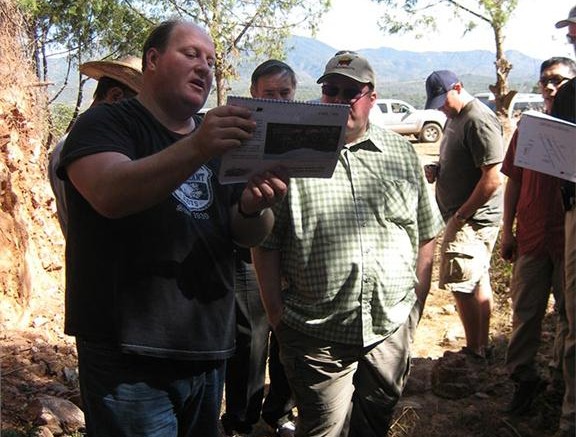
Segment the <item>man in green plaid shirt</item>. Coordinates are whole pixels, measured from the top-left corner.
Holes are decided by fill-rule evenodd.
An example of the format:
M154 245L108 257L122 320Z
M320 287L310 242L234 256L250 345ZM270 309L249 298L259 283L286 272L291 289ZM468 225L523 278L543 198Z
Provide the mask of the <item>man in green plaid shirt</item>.
M346 142L333 175L330 179L292 178L287 198L275 210L276 224L268 239L252 252L268 317L280 344L282 360L298 406L297 437L336 436L385 436L396 404L404 387L409 370L410 346L430 285L435 239L443 225L436 203L429 193L418 157L409 141L396 134L369 124L369 113L376 100L374 72L367 60L355 52L338 52L328 63L324 73L317 81L322 84L322 103L349 103L350 109L346 132Z

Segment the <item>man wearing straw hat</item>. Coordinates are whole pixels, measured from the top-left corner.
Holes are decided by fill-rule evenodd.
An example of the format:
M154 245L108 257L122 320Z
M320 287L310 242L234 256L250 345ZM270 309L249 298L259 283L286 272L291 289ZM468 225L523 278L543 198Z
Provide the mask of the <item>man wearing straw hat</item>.
M114 103L126 98L135 97L140 91L142 83L141 60L133 56L127 56L118 60L107 60L91 61L80 65L80 70L82 74L98 81L91 107L104 103ZM56 176L56 170L59 164L61 151L67 137L67 133L57 143L49 157L48 174L51 186L55 196L58 219L62 232L66 237L67 221L67 208L63 181Z

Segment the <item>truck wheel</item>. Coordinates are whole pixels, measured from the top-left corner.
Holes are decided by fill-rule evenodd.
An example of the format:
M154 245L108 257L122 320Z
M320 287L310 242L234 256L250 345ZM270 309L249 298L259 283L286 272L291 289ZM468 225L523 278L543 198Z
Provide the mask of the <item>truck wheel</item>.
M425 123L420 133L419 138L420 142L427 143L431 143L439 141L442 135L442 131L441 127L437 124L433 123Z

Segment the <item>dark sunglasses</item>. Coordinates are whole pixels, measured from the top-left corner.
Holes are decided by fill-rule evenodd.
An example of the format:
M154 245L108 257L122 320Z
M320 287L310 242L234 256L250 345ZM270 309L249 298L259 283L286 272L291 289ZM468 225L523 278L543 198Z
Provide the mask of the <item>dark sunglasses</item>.
M325 84L321 86L322 94L331 97L335 97L339 95L346 101L357 100L365 95L371 91L369 90L362 94L362 89L355 87L345 88L341 89L340 87L333 85Z
M564 82L569 80L571 79L558 75L554 75L556 76L552 76L545 78L541 78L539 82L543 87L545 87L551 84L556 87L560 85Z
M569 44L575 44L576 42L576 35L567 34L566 37Z

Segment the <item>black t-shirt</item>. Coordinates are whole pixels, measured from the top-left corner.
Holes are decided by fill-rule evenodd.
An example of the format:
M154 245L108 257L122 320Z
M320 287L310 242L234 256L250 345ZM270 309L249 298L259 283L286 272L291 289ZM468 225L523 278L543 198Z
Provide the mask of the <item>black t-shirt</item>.
M555 97L551 113L552 116L574 123L576 123L576 76L559 89ZM564 205L567 211L574 208L576 204L576 183L565 181L562 186L562 190Z
M576 77L572 79L559 89L554 99L551 115L576 124Z
M217 180L219 161L213 160L203 166L165 200L151 208L121 219L107 219L96 212L70 183L66 183L69 218L66 253L66 309L65 330L67 334L98 340L118 342L125 351L152 356L192 360L223 359L233 355L235 337L233 247L230 231L230 206L238 200L241 187L220 185ZM119 152L134 160L151 155L169 146L182 136L165 129L135 98L112 105L102 105L89 109L78 119L65 144L58 173L66 181L65 167L80 157L106 151Z

